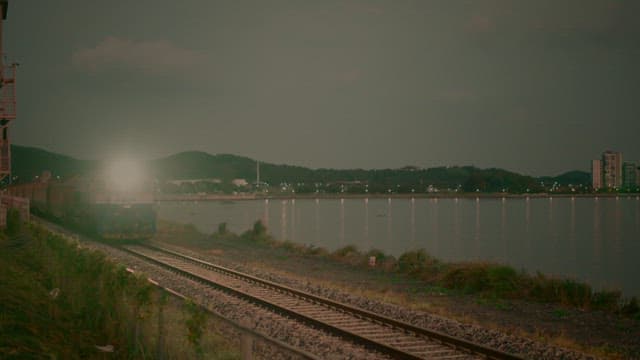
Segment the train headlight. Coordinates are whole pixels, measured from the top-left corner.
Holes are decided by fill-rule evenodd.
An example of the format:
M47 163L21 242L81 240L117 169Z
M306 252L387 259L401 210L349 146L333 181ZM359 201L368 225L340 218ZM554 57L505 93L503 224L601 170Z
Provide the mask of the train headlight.
M108 168L108 183L113 190L120 191L132 191L137 189L143 182L143 175L142 165L132 160L119 160L111 163Z

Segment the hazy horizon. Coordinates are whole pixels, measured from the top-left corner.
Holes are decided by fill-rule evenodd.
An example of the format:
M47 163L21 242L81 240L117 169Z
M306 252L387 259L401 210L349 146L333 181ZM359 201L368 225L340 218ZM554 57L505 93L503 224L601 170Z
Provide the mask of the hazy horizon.
M359 169L368 171L369 170L382 170L389 169L396 170L405 166L419 166L414 164L406 164L401 166L390 168L375 168L353 167L344 167L346 168L335 167L331 168L300 165L291 164L283 162L279 162L265 161L248 156L239 154L221 153L214 153L198 150L183 150L163 156L157 157L136 157L135 160L142 161L152 161L157 160L183 153L194 152L202 152L213 156L220 155L230 155L248 158L252 160L275 165L287 165L300 166L314 170L321 169L346 170L352 170ZM478 168L485 169L496 168L521 174L534 177L542 177L547 176L552 177L562 175L568 172L577 171L581 171L590 172L586 170L577 168L573 169L567 169L555 174L548 174L536 175L525 173L521 173L512 169L495 167L496 166L481 167L471 164L444 164L425 167L419 167L425 169L443 167L459 167L474 166ZM78 157L55 151L42 147L18 144L12 144L19 146L36 148L60 155L70 157L76 160L87 161L107 161L110 159L106 157L100 158L86 158Z
M176 1L155 0L91 2L80 0L44 2L11 0L4 30L4 46L10 60L20 62L17 81L18 118L11 126L12 143L43 148L78 158L105 158L123 156L151 159L189 150L235 154L267 162L318 168L381 168L455 166L495 167L533 176L557 175L570 170L588 171L589 163L607 149L622 151L624 159L640 161L640 66L640 2L631 0L501 1L328 0L324 1Z

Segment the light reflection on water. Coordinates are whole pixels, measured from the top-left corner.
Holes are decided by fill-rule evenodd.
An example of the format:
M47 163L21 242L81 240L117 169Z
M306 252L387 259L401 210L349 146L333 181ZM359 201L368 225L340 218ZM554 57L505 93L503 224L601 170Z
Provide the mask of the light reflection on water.
M212 233L220 222L227 222L229 230L239 233L250 228L255 220L261 219L273 235L279 238L324 247L331 250L347 245L354 245L363 250L376 248L397 256L408 250L423 248L436 257L450 261L492 261L504 263L533 272L538 271L549 274L569 276L588 281L598 287L620 287L629 295L640 295L640 262L635 261L640 254L640 198L549 198L508 198L355 199L263 200L230 202L158 203L159 218L186 223L192 223L203 232Z

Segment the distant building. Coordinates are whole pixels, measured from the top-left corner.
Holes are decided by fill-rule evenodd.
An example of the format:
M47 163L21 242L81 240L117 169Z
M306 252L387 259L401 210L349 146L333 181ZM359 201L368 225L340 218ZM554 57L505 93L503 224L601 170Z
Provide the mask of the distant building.
M172 184L177 185L181 185L187 183L192 184L201 183L199 182L208 183L218 184L222 183L222 180L215 178L203 178L199 179L181 179L169 180L166 182Z
M623 187L630 188L634 187L638 185L638 165L634 162L625 162L623 165Z
M604 188L620 188L623 182L622 173L622 152L606 151L602 155L602 162L603 184Z
M238 178L237 179L233 179L231 183L235 186L239 187L243 187L249 185L248 181L246 179Z
M602 188L603 179L602 170L602 161L600 160L592 160L591 165L592 182L592 186L594 190L598 190Z

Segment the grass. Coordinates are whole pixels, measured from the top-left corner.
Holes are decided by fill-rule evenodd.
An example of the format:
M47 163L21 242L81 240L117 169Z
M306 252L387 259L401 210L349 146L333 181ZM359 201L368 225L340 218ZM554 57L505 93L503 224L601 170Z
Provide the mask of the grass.
M536 324L535 320L526 326L513 326L500 320L492 321L464 310L459 312L455 300L446 300L446 296L463 294L472 296L460 298L464 304L467 300L491 309L505 311L506 317L511 309L518 309L522 304L519 300L552 304L551 320L561 322L571 321L576 308L587 310L602 310L621 315L618 319L623 322L631 319L640 320L637 298L624 299L618 291L594 291L586 284L569 279L549 277L540 273L528 274L500 264L474 262L460 263L446 263L432 257L423 250L408 252L396 258L378 250L362 252L352 246L331 252L321 247L300 245L294 246L272 238L255 241L249 231L241 236L236 235L221 241L215 233L207 237L208 247L221 253L238 250L243 252L250 248L274 249L270 256L288 258L308 257L311 269L326 269L319 264L346 266L358 270L366 269L366 275L376 283L371 284L350 280L346 282L339 278L314 277L314 285L337 290L364 298L376 300L419 311L426 311L432 314L532 339L543 340L555 345L608 358L622 358L637 357L637 352L630 348L606 348L588 344L571 332L567 334L554 332L543 322ZM309 276L283 270L278 264L267 265L268 261L257 259L244 264L273 274L296 279L303 283L309 281ZM376 259L375 267L369 267L369 259L373 255ZM401 271L399 262L404 265Z
M541 273L532 274L522 271L518 271L508 265L484 262L468 262L446 263L431 256L423 249L409 251L396 258L376 249L361 253L355 246L349 245L330 252L323 248L276 240L270 236L261 222L257 221L251 229L239 236L225 230L224 234L217 232L209 237L213 240L242 241L257 243L276 248L280 248L289 253L326 259L357 267L370 267L369 259L374 256L376 260L375 269L388 273L399 275L398 281L402 281L402 277L421 281L428 290L443 292L456 291L465 294L471 294L493 301L499 307L508 308L508 300L523 300L562 305L585 310L600 310L640 319L640 307L636 298L626 299L619 290L606 290L594 291L588 284L567 278L550 277Z
M38 358L57 359L100 359L105 357L117 359L150 359L162 354L167 359L198 358L197 348L187 341L189 312L175 302L159 301L161 292L147 282L145 278L131 275L125 268L111 262L101 253L82 248L38 226L25 224L11 214L6 232L0 232L0 324L0 358L7 359ZM208 335L206 341L199 345L209 358L229 359L238 357L219 337ZM95 346L113 345L114 353L103 354Z

